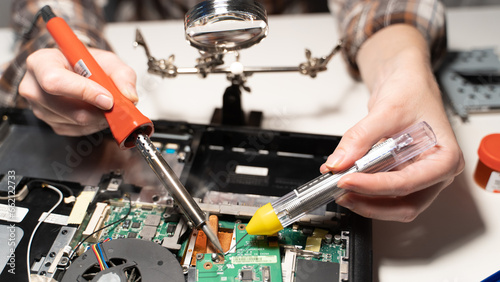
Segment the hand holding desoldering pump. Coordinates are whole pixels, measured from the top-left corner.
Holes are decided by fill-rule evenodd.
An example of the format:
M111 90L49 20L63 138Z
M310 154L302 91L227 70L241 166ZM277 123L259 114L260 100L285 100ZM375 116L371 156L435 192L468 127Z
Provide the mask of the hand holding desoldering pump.
M63 54L76 72L96 82L105 88L113 95L114 103L113 107L104 113L112 133L120 148L125 149L137 146L139 151L167 190L175 200L187 218L198 228L202 228L209 239L221 253L222 248L216 236L206 223L204 214L150 140L149 136L153 133L153 124L148 118L141 114L131 101L124 97L89 52L62 18L56 17L48 5L41 9L41 14L47 26L49 32L55 40Z
M356 161L352 167L343 171L336 173L329 172L316 178L301 186L286 195L271 203L266 204L257 211L248 224L246 229L249 234L254 235L271 235L303 217L307 213L344 195L347 191L338 187L337 184L342 176L358 172L371 173L386 171L391 169L415 157L430 148L436 145L436 136L428 124L423 121L407 129L376 145L364 156L360 159Z

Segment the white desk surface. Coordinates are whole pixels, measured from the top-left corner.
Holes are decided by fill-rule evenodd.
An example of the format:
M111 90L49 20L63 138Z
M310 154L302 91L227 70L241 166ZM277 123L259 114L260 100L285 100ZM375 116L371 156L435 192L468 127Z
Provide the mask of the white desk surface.
M500 132L500 113L471 114L469 122L465 123L455 116L450 114L450 119L465 156L466 168L426 211L411 223L373 221L373 281L444 281L448 282L479 281L500 270L500 194L492 194L481 189L474 183L472 176L477 160L477 149L482 136ZM321 73L314 79L295 73L267 74L255 74L247 80L253 94L244 93L242 97L244 109L264 111L263 127L269 129L324 134L341 135L367 113L366 106L369 94L364 85L354 81L347 75L341 56L336 56L330 63L327 72ZM181 21L109 24L105 32L118 55L138 73L139 109L150 118L187 121L193 123L208 123L214 108L221 106L224 89L230 84L223 75L210 75L205 79L190 75L180 76L174 79L162 79L147 73L146 57L142 48L133 49L132 45L136 27L140 27L152 53L157 58L166 58L171 54L175 54L177 67L193 67L198 53L184 41L183 25ZM274 16L269 19L270 32L268 37L258 45L241 52L241 62L248 66L295 66L305 61L304 48L310 48L315 56L323 56L329 52L338 38L334 20L328 15L305 15L299 16ZM500 6L477 8L456 8L447 10L449 48L467 51L473 48L494 47L500 50L500 37L497 32L500 25ZM11 44L1 44L0 49L1 58L6 61L12 55ZM10 43L12 39L10 30L0 30L0 36Z

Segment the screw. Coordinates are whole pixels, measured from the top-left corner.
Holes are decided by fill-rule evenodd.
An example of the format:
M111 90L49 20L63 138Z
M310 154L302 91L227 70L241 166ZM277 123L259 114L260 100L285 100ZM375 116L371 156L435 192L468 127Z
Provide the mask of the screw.
M68 258L64 257L62 258L61 259L59 263L59 265L67 265L68 261Z

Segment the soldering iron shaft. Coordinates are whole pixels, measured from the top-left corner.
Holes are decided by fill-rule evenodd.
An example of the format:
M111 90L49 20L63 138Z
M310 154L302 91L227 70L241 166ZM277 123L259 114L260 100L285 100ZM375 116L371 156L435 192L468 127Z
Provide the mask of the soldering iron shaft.
M201 228L206 234L208 238L217 249L222 253L223 251L219 241L217 237L206 223L205 214L191 196L157 149L146 134L138 134L136 141L136 146L139 150L141 154L167 190L175 200L182 211L193 223L197 228Z
M150 140L148 136L153 133L153 123L136 108L131 101L124 97L111 79L92 56L86 47L78 38L63 18L57 17L49 6L44 6L40 13L46 23L47 29L52 36L70 64L80 74L98 83L113 94L114 106L109 110L104 112L107 121L115 139L122 149L132 148L134 143L167 190L172 196L188 219L198 228L203 229L214 246L222 253L222 248L217 238L210 229L206 227L204 214Z

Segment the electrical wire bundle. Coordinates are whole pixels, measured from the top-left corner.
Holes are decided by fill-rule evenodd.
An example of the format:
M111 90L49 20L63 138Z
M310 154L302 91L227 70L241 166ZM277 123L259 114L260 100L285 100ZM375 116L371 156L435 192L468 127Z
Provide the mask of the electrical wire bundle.
M93 251L95 255L99 265L101 271L105 269L109 268L108 263L107 265L106 259L103 252L101 247L101 243L99 241L99 243L92 245L91 248ZM106 242L112 240L108 238L102 242Z
M64 190L69 195L65 201L67 203L74 202L74 195L72 190L68 186L48 181L40 180L30 180L22 189L26 192L20 193L14 197L25 197L33 187L35 183L40 184L39 187L43 188L47 188L56 192L59 196L57 203L47 212L43 218L39 220L32 232L28 243L26 263L27 267L28 280L31 281L31 273L30 256L32 243L36 233L41 224L49 217L56 208L60 205L64 198L63 194L60 189ZM129 200L129 209L126 215L119 219L95 231L80 241L69 256L70 260L71 260L80 246L89 238L98 232L123 221L129 216L132 208L131 198L127 195L123 195ZM101 243L111 240L110 237L102 242L92 245L91 247L99 263L100 270L103 270L109 267L106 261L101 247Z
M125 193L124 197L126 197L128 199L129 203L129 209L126 215L119 219L106 225L103 227L95 231L89 235L85 237L82 241L80 241L69 256L70 259L73 259L74 256L82 244L88 239L95 234L109 227L119 223L125 220L129 216L132 209L132 207L131 198L127 195Z

